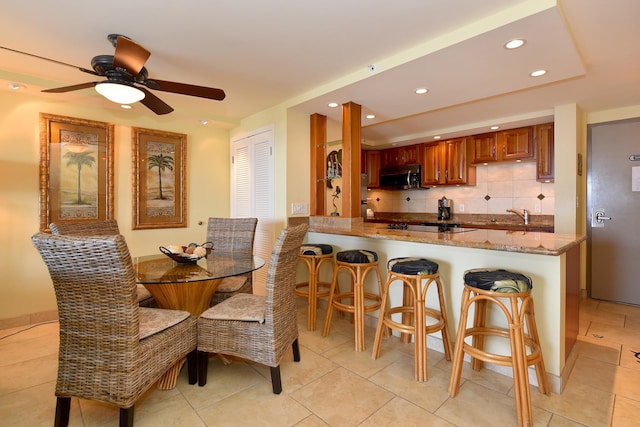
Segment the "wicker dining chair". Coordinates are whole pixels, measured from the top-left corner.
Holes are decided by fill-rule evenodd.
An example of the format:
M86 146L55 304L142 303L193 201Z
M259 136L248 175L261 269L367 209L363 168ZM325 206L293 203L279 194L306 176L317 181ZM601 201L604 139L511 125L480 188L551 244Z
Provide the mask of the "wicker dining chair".
M198 374L200 387L206 385L208 364L208 353L220 353L250 360L270 367L273 392L278 395L282 390L280 371L280 363L287 349L292 346L294 362L300 360L298 337L295 286L299 250L308 228L306 223L283 230L275 244L271 256L266 283L266 296L239 293L203 312L198 319Z
M216 251L253 254L256 226L257 228L257 218L209 218L207 232L206 241L213 243L214 256ZM218 286L211 300L211 307L238 293L253 294L252 277L252 272L244 275L224 278Z
M137 302L135 272L127 245L123 236L66 236L38 233L31 238L47 267L55 290L59 320L59 348L56 390L57 402L54 426L68 426L72 397L113 404L120 408L120 426L133 426L135 401L171 367L187 356L189 383L196 384L196 319L185 311L140 307Z
M95 236L116 235L120 234L119 228L116 220L112 219L106 220L95 220L53 223L49 225L51 233L57 235L82 236ZM149 291L143 285L137 284L137 296L139 304L144 307L157 307L156 303Z

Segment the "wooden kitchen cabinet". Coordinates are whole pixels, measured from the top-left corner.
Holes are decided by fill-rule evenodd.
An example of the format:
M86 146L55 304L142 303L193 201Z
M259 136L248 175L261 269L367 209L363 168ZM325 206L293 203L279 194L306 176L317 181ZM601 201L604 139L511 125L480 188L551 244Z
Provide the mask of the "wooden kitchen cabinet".
M499 160L509 161L510 160L520 160L533 159L535 155L533 147L533 127L530 126L519 128L497 132L497 136L498 148L503 151L499 154Z
M495 162L534 159L535 155L533 144L533 127L525 127L476 135L471 136L471 164L475 165Z
M368 151L364 151L365 155L365 166L362 170L368 175L368 188L376 188L380 186L380 173L379 175L381 164L381 151L369 150Z
M537 169L537 180L543 182L554 182L554 123L547 123L534 126L534 143L536 155Z
M419 144L393 148L381 150L381 167L384 168L394 167L419 164Z
M471 155L471 164L479 164L497 161L497 132L491 132L489 133L474 135L470 137Z
M440 142L428 143L423 144L421 151L422 155L421 163L422 167L422 173L421 182L422 186L451 185L475 185L475 168L468 165L468 142L466 137L462 137Z

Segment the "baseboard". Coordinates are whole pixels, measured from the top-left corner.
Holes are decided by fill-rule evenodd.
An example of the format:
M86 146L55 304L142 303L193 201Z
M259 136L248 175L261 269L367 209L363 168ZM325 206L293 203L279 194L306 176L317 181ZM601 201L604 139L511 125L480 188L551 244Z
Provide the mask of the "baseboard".
M58 320L58 314L57 310L51 310L40 312L27 314L11 318L0 319L0 330L8 329L26 326L30 326L36 324Z

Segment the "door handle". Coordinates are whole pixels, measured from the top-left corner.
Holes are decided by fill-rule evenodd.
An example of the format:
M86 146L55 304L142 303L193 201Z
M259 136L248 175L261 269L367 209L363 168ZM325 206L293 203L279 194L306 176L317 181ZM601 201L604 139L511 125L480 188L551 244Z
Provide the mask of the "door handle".
M604 210L605 209L595 209L592 214L592 218L591 225L593 227L604 227L605 220L606 221L612 220L612 218L607 216Z

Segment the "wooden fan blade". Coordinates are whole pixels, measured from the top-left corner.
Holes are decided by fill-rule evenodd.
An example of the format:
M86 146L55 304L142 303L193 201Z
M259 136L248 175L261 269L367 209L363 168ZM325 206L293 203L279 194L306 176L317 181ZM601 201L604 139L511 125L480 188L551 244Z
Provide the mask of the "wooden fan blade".
M89 74L98 75L95 71L76 66L75 65L56 60L41 56L17 50L2 46L0 46L0 49L2 49L16 53L22 54L28 56L43 60L73 68L78 70Z
M115 68L122 68L128 71L132 76L136 77L150 56L150 52L140 45L124 36L118 36L114 57L113 64Z
M73 91L92 87L94 87L100 82L89 82L85 83L69 86L50 89L42 90L42 92L49 93L61 93Z
M175 110L144 87L136 87L145 93L145 98L139 101L144 105L158 115L162 115L170 113Z
M199 97L215 100L223 100L226 96L225 92L221 89L200 86L153 79L149 81L149 85L155 82L158 90L173 93ZM157 89L154 85L154 89Z

